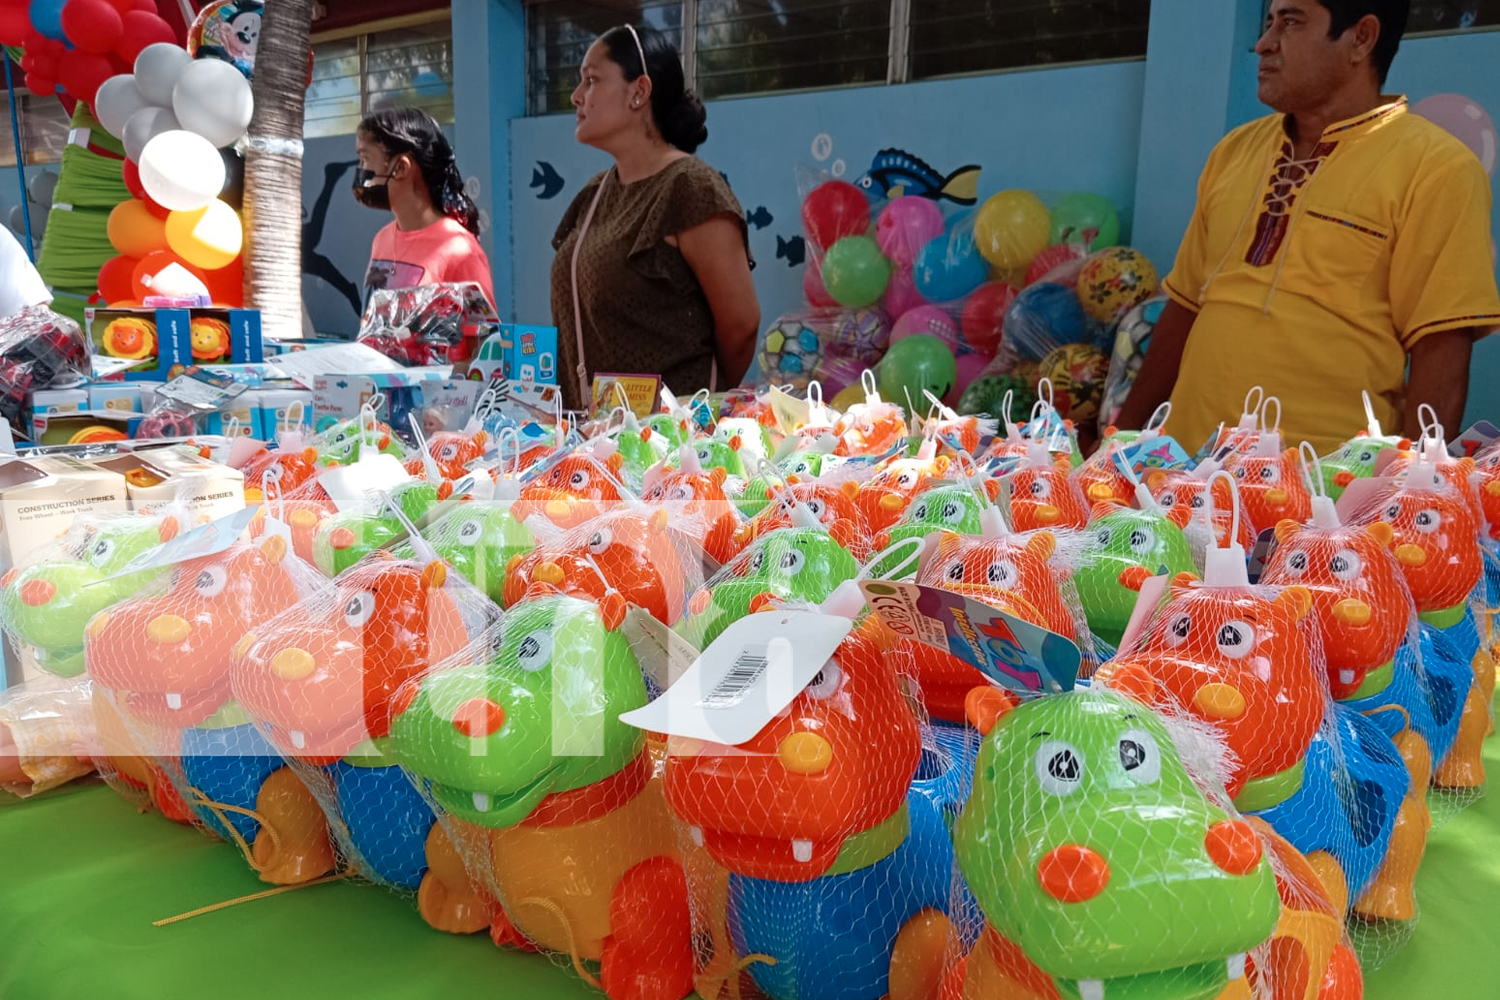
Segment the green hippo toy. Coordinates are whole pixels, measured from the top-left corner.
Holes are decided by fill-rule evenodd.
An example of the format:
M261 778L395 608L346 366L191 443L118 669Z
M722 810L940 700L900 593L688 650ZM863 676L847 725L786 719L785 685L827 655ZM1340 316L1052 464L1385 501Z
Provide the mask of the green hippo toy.
M177 536L179 523L174 515L124 515L90 526L80 559L60 558L9 571L0 582L0 619L19 645L49 672L67 678L84 672L83 640L86 624L97 613L147 590L163 574L159 569L108 579L137 557Z
M722 441L711 438L698 438L690 444L704 472L716 468L723 468L728 476L743 478L746 472L741 452L742 442L737 438L732 438L728 441ZM680 467L680 457L674 450L664 461L665 467L674 470Z
M974 490L962 485L940 485L927 490L915 498L896 525L878 534L873 547L878 551L909 538L923 538L935 532L949 531L964 535L980 535L984 528L981 514L987 507ZM990 480L996 487L999 481Z
M480 845L465 860L476 883L492 890L501 907L490 930L493 940L572 955L573 960L601 962L599 981L613 1000L678 1000L692 991L693 958L686 883L671 820L644 733L620 721L621 714L644 706L649 698L640 667L624 634L609 627L597 604L557 595L528 601L513 609L485 662L438 671L408 683L395 695L390 747L397 760L434 802L467 832L453 841Z
M737 437L740 442L739 451L743 462L748 462L753 464L770 459L775 449L769 430L757 421L749 418L727 418L718 422L714 430L713 439L727 445Z
M642 422L643 429L650 429L654 435L661 437L665 443L668 452L673 451L688 439L688 430L683 420L670 414L658 413L645 418Z
M825 530L819 527L793 527L773 530L758 539L689 600L689 615L677 626L680 634L700 650L705 649L732 623L759 609L761 602L775 598L812 604L822 603L842 583L855 578L861 569L856 559Z
M1322 484L1328 497L1337 501L1349 485L1357 479L1374 477L1380 453L1390 449L1409 450L1411 440L1386 436L1370 436L1366 431L1361 433L1321 460Z
M513 518L508 504L477 502L462 505L446 514L422 533L441 558L503 608L502 593L507 568L513 559L535 549L537 541L531 530ZM417 555L409 543L404 543L395 551L399 559L416 559Z
M357 563L372 551L386 547L405 529L399 520L384 510L377 513L354 511L341 512L326 519L319 525L313 543L314 563L323 574L332 579ZM404 515L414 523L420 521L439 502L451 494L452 484L447 482L410 481L391 489L391 496L400 506Z
M400 459L406 459L406 449L388 425L377 422L372 423L367 416L335 424L315 439L313 446L319 455L319 464L323 466L335 466L351 464L358 459L362 441L382 454L388 454Z
M1096 504L1074 581L1091 631L1106 643L1117 647L1129 622L1144 581L1153 576L1196 572L1190 544L1181 527L1159 508L1142 510L1105 503Z
M988 922L985 938L997 937L1042 971L1064 1000L1212 1000L1246 974L1246 953L1268 940L1282 912L1272 868L1254 827L1209 802L1191 779L1164 724L1149 708L1115 693L1081 691L1042 698L1001 713L979 748L972 795L953 828L957 862Z

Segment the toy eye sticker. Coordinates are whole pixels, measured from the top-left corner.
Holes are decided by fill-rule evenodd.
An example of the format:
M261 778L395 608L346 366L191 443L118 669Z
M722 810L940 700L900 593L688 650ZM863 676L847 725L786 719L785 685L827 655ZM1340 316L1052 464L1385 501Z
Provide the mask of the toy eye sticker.
M1035 769L1038 781L1043 790L1054 796L1069 796L1081 786L1084 768L1083 754L1071 744L1061 741L1049 741L1042 744L1035 755Z
M1215 637L1216 644L1220 652L1233 659L1243 658L1255 647L1256 635L1254 628L1246 622L1238 620L1231 620L1220 625Z
M1172 647L1178 647L1184 644L1190 636L1192 629L1192 619L1190 615L1185 613L1180 613L1171 619L1168 624L1165 636L1165 642Z
M1045 479L1037 479L1030 485L1030 492L1032 496L1038 499L1045 499L1050 497L1052 492L1052 485L1050 481Z
M942 519L945 523L952 524L959 524L963 519L965 511L962 505L956 501L949 501L944 504L942 511Z
M1019 573L1014 563L1008 560L1000 560L990 564L986 571L987 582L992 586L1004 589L1012 589L1019 580Z
M1362 568L1362 563L1358 554L1351 549L1342 549L1329 560L1329 571L1337 578L1343 581L1348 582L1359 578Z
M804 690L806 694L817 700L825 700L833 696L838 690L841 684L843 675L837 660L830 658L823 667Z
M1129 540L1129 546L1132 552L1138 555L1148 554L1156 544L1156 537L1154 531L1147 527L1142 526L1131 529Z
M1161 776L1161 754L1153 736L1144 730L1132 729L1122 734L1118 740L1117 749L1119 760L1128 777L1140 785L1154 784Z
M591 554L597 555L601 554L609 548L613 541L612 532L607 528L599 528L590 537L587 544L587 548Z
M551 631L547 629L537 629L523 638L517 648L517 661L521 668L529 672L537 672L547 667L551 659L553 643Z
M343 614L346 624L354 628L361 628L368 622L374 613L375 605L375 599L373 593L366 591L362 591L352 595L345 604Z
M805 555L801 551L794 549L790 549L781 555L778 562L778 569L785 575L789 577L795 576L802 571L806 563Z
M227 583L227 575L223 566L209 566L200 571L194 581L195 590L202 596L210 598L218 596L224 589Z
M1429 508L1421 511L1416 515L1415 522L1416 529L1420 532L1429 534L1437 531L1443 521L1439 510Z
M1298 549L1289 552L1286 557L1285 564L1288 573L1295 577L1301 577L1309 567L1309 556L1304 550Z

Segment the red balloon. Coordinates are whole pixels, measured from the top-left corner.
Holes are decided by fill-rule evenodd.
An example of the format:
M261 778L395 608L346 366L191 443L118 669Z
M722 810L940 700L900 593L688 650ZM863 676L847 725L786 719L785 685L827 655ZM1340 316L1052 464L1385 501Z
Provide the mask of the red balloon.
M134 0L129 9L140 12L145 12L155 15L159 14L159 8L155 0Z
M107 0L117 13L122 15L134 9L133 0Z
M124 183L130 193L136 198L145 200L146 196L144 188L140 178L139 167L135 162L128 158L124 160L122 170Z
M9 2L0 6L0 43L9 46L23 45L32 31L28 7L26 3Z
M990 282L982 285L972 293L966 302L961 315L961 327L965 339L976 353L987 358L993 358L998 350L1002 337L1005 314L1019 292L1007 282Z
M171 26L156 14L137 9L123 15L122 21L123 29L120 41L115 50L117 55L133 65L140 52L151 44L162 42L173 44L179 43Z
M135 258L119 256L106 262L99 271L98 285L99 293L106 302L115 302L131 298L134 294L133 287L135 269L140 265L141 261Z
M242 256L223 269L206 272L206 283L214 305L237 307L243 305L243 286L244 278Z
M58 60L48 53L37 53L32 59L32 66L25 71L29 74L35 74L40 77L54 80L60 78Z
M25 81L26 86L32 94L43 97L55 95L57 85L55 81L42 77L36 74L27 74Z
M111 51L119 44L123 31L122 14L106 0L68 0L62 10L61 21L64 32L81 53L102 55Z
M841 181L829 181L820 185L809 194L802 206L802 221L807 238L818 248L826 250L840 239L866 234L870 227L870 205L865 195L854 185Z
M71 53L62 63L59 81L70 94L91 105L101 85L115 73L109 60L101 55L80 52Z

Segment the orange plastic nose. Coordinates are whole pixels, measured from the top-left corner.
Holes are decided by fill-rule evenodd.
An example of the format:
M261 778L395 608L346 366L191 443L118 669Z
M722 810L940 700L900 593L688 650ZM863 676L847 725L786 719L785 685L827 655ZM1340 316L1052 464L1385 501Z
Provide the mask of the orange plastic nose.
M292 527L301 528L310 528L315 527L318 521L317 515L311 511L303 509L299 509L291 512L288 516L288 522Z
M504 726L506 714L500 705L486 698L473 698L459 705L455 711L453 722L456 728L465 735L474 738L480 738L491 735Z
M823 737L811 732L798 732L787 737L778 745L778 756L783 766L790 772L807 775L820 773L830 766L833 756L833 749L830 743Z
M1427 552L1419 546L1410 543L1399 545L1395 550L1395 555L1404 566L1415 568L1424 565L1427 560Z
M559 499L554 499L546 503L544 510L546 516L550 519L554 520L567 518L572 512L572 506L569 502Z
M1500 496L1500 480L1491 480L1485 484L1484 488L1486 493L1491 496Z
M1334 484L1340 487L1346 487L1354 481L1355 477L1352 472L1344 471L1338 471L1334 477Z
M881 531L874 537L873 542L874 550L878 552L883 551L891 545L891 540L889 532Z
M712 594L708 589L704 588L696 591L691 598L689 606L689 612L695 615L702 614L710 605L712 601Z
M1214 824L1207 832L1205 839L1205 847L1210 858L1219 868L1233 875L1247 875L1255 870L1262 858L1262 847L1259 838L1248 824L1234 819Z
M13 568L5 573L0 579L0 588L9 587L20 573L19 569Z
M56 593L56 586L49 581L38 579L32 579L23 584L20 589L20 596L24 604L33 607L39 607L49 603Z
M356 537L351 529L344 527L339 527L330 533L329 544L335 550L346 550L352 548L356 542Z
M565 574L561 567L553 562L542 562L534 568L531 575L533 581L556 587L561 585L565 579Z
M1332 610L1333 617L1342 624L1359 627L1367 624L1372 616L1371 608L1366 602L1352 598L1341 600L1335 604Z
M1055 849L1042 858L1038 866L1038 879L1043 890L1060 902L1073 903L1086 901L1100 895L1107 886L1110 878L1109 864L1104 857L1091 849L1080 845L1064 845Z

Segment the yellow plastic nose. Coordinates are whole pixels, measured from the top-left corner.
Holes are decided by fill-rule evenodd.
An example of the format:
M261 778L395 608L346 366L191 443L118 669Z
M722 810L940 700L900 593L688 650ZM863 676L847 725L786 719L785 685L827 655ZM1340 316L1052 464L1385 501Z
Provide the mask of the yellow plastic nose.
M1413 568L1423 566L1428 559L1426 551L1419 546L1407 543L1399 546L1395 549L1395 555L1402 564Z
M568 517L572 511L572 506L569 502L559 499L555 499L547 502L544 509L546 516L550 519L560 519Z
M1500 496L1500 480L1491 480L1485 484L1485 492L1491 496Z
M1246 710L1245 698L1239 690L1230 685L1219 683L1211 683L1200 687L1194 696L1193 703L1196 709L1209 719L1232 720L1240 718Z
M1035 511L1035 517L1039 523L1051 525L1056 522L1060 516L1060 511L1058 507L1049 504L1039 506Z
M318 521L318 517L314 512L303 509L291 511L288 517L288 522L291 526L299 528L308 528L315 527Z
M833 752L831 744L824 738L814 733L806 732L797 732L782 741L778 748L778 756L783 766L792 773L808 775L820 773L828 768L832 762Z
M182 617L171 614L164 614L153 619L147 626L147 636L150 641L165 645L171 645L183 642L192 632L191 625Z
M1356 627L1365 625L1370 621L1372 614L1371 608L1367 603L1357 599L1350 598L1338 601L1333 608L1333 616L1340 623Z
M292 681L304 679L316 670L316 662L313 656L305 650L295 647L291 647L278 652L272 659L270 665L271 670L284 680Z
M905 502L905 498L898 494L885 494L880 498L879 505L882 509L888 512L893 512L901 510Z
M87 635L89 639L96 640L101 636L108 625L111 616L107 610L94 616L87 625Z
M552 586L559 586L565 581L565 574L560 566L552 562L544 562L537 565L532 573L533 581Z
M247 632L237 642L233 648L232 655L235 658L240 658L246 655L256 640L254 633Z
M1096 482L1090 485L1087 490L1088 498L1092 501L1099 502L1112 500L1114 496L1114 492L1108 484Z
M1265 496L1266 501L1273 506L1280 506L1286 504L1289 498L1289 494L1286 490L1279 488L1274 488L1266 491Z

